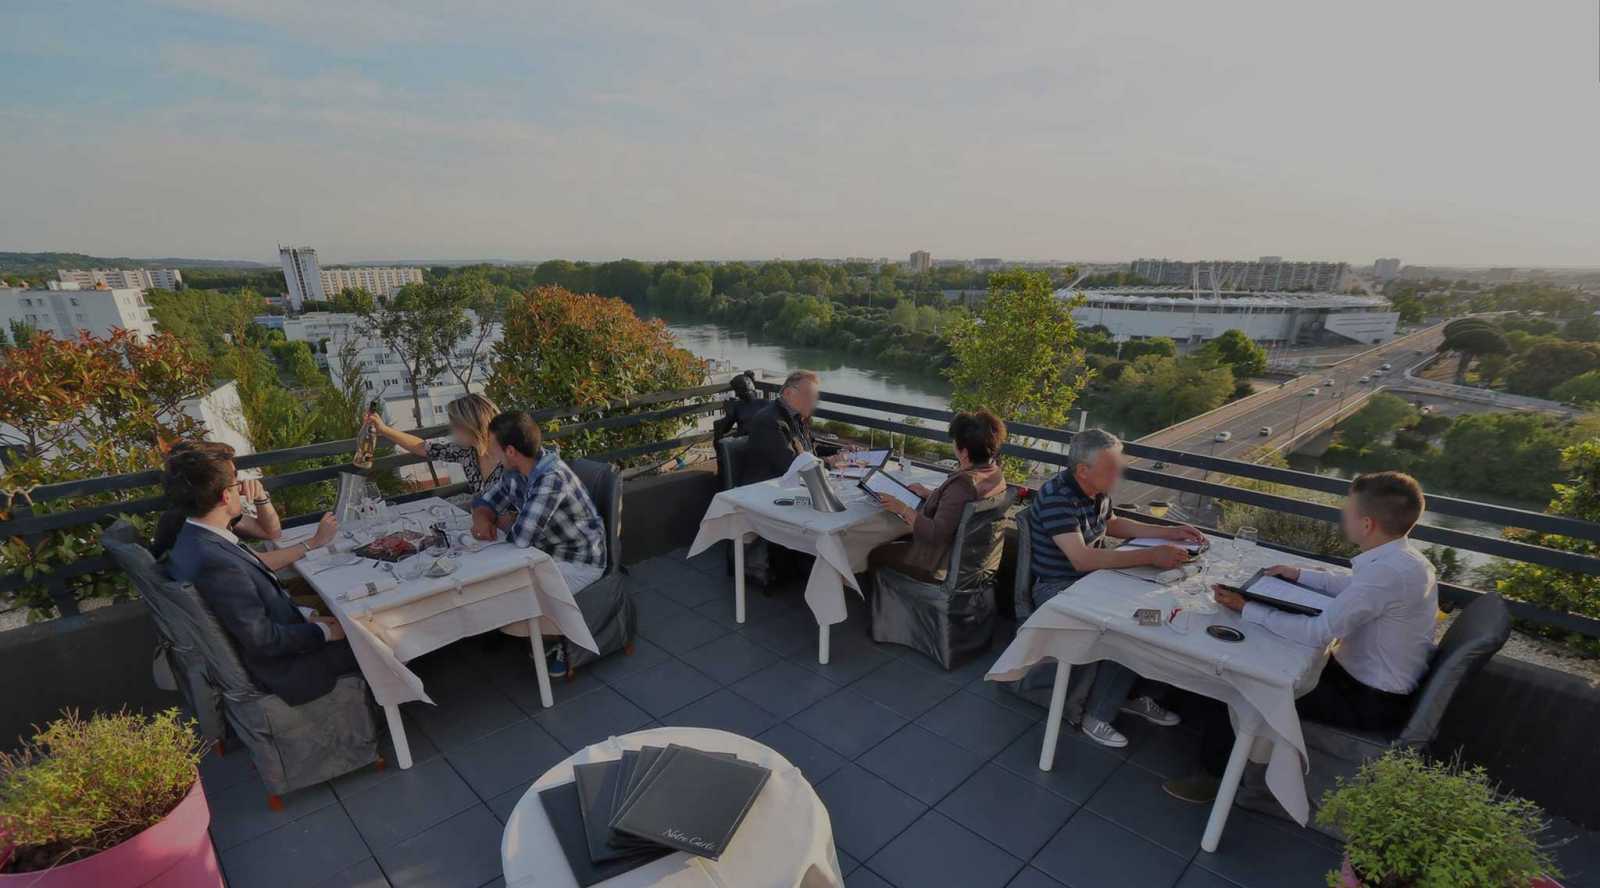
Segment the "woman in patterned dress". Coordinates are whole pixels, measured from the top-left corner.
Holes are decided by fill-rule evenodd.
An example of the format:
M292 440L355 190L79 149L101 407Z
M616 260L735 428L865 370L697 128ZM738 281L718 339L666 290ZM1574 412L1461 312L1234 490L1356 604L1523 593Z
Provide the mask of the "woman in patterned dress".
M503 467L488 449L488 423L500 411L488 398L477 394L469 394L448 403L446 410L450 427L450 441L427 441L414 435L387 425L379 415L369 412L365 421L372 424L377 432L403 450L431 460L455 463L461 466L472 496L481 493L499 479Z

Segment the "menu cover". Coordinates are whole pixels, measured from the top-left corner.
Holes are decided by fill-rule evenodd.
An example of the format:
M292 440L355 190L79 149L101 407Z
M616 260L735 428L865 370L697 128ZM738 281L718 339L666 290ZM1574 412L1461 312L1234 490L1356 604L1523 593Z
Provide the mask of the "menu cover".
M617 831L615 824L620 815L635 798L642 783L668 757L685 748L675 743L666 747L644 746L639 749L630 773L625 773L619 781L614 803L608 816L609 844L616 848L655 847L653 841ZM715 757L737 760L737 756L731 753L719 752L703 752Z
M1244 598L1292 613L1310 616L1319 616L1329 599L1311 588L1275 575L1268 575L1263 571L1258 571L1239 591Z
M613 825L615 830L689 853L714 859L719 857L737 830L771 773L766 767L685 747L673 747L658 756L657 762L619 813Z
M574 765L574 776L582 820L587 836L588 858L597 864L653 851L653 846L621 848L609 844L610 833L609 824L613 810L613 794L619 778L621 768L618 759L601 762Z
M881 469L872 470L858 485L876 497L891 497L916 510L920 510L924 499L895 477Z
M595 885L642 866L670 853L673 849L656 846L632 852L628 856L602 862L594 862L590 860L586 826L582 815L577 782L568 782L540 791L540 800L577 883L584 888Z

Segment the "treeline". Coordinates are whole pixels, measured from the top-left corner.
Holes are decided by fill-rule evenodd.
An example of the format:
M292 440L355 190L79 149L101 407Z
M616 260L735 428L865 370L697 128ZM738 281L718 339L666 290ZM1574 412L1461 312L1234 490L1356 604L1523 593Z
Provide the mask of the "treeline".
M1092 374L1081 401L1094 424L1106 427L1127 438L1137 438L1252 393L1248 378L1265 372L1267 352L1239 330L1229 330L1197 350L1182 356L1171 338L1159 337L1116 343L1106 328L1095 326L1078 330L1078 338L1086 353L1086 362Z
M1552 285L1525 282L1488 286L1465 281L1432 279L1423 281L1393 281L1384 290L1403 323L1416 324L1426 319L1492 312L1537 313L1560 319L1574 318L1599 308L1594 299L1581 291Z
M1589 311L1563 320L1542 314L1517 314L1459 319L1446 325L1442 351L1454 351L1458 356L1456 382L1500 389L1516 394L1587 404L1600 403L1600 318Z

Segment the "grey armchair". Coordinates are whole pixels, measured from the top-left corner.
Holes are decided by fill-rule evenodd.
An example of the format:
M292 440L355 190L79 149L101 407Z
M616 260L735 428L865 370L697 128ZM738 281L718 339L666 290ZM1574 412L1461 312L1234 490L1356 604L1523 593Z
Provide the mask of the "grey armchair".
M1019 511L1015 516L1017 551L1013 591L1015 616L1020 629L1034 612L1032 596L1033 580L1031 573L1032 544L1031 529L1033 511L1031 507ZM1048 711L1055 675L1054 663L1039 663L1022 678L1002 685L1006 690ZM1098 665L1091 663L1073 667L1064 710L1064 719L1071 724L1080 723L1086 700Z
M637 631L637 613L622 565L621 536L623 485L619 473L608 464L584 459L576 459L571 465L600 513L606 536L606 565L603 577L581 590L574 590L574 598L599 649L597 654L562 640L566 647L569 667L567 677L572 680L576 668L621 650L630 651Z
M873 640L912 647L940 663L947 670L988 648L996 625L995 578L1003 551L1003 520L1015 494L1009 489L987 499L969 503L964 507L942 582L928 583L887 567L878 569L872 583L871 618Z
M724 437L715 441L720 489L728 490L738 486L739 468L748 447L748 437L740 435ZM771 567L767 542L759 538L745 544L744 570L747 579L756 583L765 591L771 577ZM732 577L734 569L733 546L738 542L730 540L724 543L724 554L728 575Z
M359 675L343 675L329 694L297 707L257 687L246 671L230 639L193 586L172 580L146 549L136 529L127 521L117 521L101 535L102 546L132 581L150 610L159 632L181 669L180 686L186 687L204 735L221 740L224 723L243 744L269 792L268 806L281 808L281 794L325 781L380 760L377 731L366 683Z

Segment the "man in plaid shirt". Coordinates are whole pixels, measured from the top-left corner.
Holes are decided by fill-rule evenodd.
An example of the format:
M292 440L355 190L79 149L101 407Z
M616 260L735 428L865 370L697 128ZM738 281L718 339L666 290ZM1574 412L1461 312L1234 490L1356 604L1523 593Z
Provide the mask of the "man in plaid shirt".
M498 451L504 469L499 480L472 501L473 535L479 539L494 540L498 530L505 530L508 540L519 547L537 547L564 565L590 568L594 571L572 571L593 580L605 566L605 532L598 511L578 477L553 449L543 449L541 429L525 411L510 411L496 416L489 425L491 452ZM582 587L568 579L574 591Z

